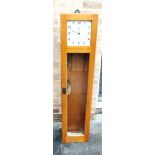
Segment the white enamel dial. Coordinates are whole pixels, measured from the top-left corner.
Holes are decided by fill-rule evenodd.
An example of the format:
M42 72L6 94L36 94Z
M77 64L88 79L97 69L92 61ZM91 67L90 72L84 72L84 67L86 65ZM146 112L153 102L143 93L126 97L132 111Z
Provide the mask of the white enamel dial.
M67 24L67 46L90 46L91 34L91 21L68 21Z

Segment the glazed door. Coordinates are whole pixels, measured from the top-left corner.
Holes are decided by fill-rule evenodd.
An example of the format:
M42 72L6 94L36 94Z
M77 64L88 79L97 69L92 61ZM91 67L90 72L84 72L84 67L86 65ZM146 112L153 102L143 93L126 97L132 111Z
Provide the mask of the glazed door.
M67 76L68 88L70 92L67 97L67 132L70 133L79 133L84 134L85 121L86 107L87 92L88 76L88 68L89 58L89 54L80 54L74 53L76 54L68 54L67 57Z

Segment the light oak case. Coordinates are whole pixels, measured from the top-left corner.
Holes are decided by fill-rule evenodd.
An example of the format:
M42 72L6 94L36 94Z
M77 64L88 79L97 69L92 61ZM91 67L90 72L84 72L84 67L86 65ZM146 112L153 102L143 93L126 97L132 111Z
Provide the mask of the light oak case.
M96 43L97 29L98 19L98 15L94 14L61 14L60 17L60 21L61 43L61 88L66 90L67 86L67 81L69 77L72 83L73 81L72 85L75 86L74 82L76 82L74 77L73 79L74 73L76 73L77 74L74 67L72 67L72 69L68 67L67 62L67 57L71 56L73 60L72 63L76 63L76 61L80 63L85 63L84 74L81 74L80 70L82 67L79 63L79 75L79 83L83 78L86 83L88 84L84 85L80 83L78 84L82 86L79 88L75 89L75 91L80 91L79 89L85 93L86 95L84 98L79 101L86 102L84 107L83 109L85 110L84 114L84 118L82 115L80 118L84 132L83 134L70 134L69 135L68 130L73 130L78 128L80 124L75 121L75 123L71 122L75 120L70 117L73 116L69 111L73 111L76 115L77 111L74 109L78 109L78 107L76 107L72 106L71 102L72 100L75 104L77 100L74 99L74 97L70 96L66 93L61 93L62 109L62 141L63 143L74 142L84 142L88 141L89 137L90 120L91 114L92 91L93 85L94 67L95 59ZM74 20L91 21L91 35L90 46L67 46L67 21L69 21L70 20ZM72 127L71 127L71 124L75 124L78 126ZM74 91L74 88L72 88L71 92ZM76 106L79 105L80 107L80 104L76 104ZM68 129L68 125L70 125L69 127Z

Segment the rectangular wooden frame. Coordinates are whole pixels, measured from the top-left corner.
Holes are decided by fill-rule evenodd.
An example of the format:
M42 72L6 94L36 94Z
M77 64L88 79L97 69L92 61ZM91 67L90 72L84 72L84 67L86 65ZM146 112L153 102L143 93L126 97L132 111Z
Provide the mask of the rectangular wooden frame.
M91 115L91 111L92 91L93 85L94 67L95 59L96 43L97 31L98 19L98 15L96 14L61 14L60 17L60 23L61 43L61 88L67 88L67 53L88 53L90 54L89 59L88 81L87 94L86 111L85 124L84 131L84 135L80 136L67 136L67 95L65 94L61 94L62 108L62 143L73 142L84 142L88 141L89 137L90 119ZM69 21L70 20L82 20L91 21L92 23L90 46L67 46L67 21Z

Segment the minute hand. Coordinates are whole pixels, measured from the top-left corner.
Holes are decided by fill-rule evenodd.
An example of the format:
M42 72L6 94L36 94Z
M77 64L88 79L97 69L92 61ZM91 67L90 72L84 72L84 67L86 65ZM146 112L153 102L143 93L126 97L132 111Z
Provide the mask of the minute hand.
M77 33L79 32L73 31L71 31Z

